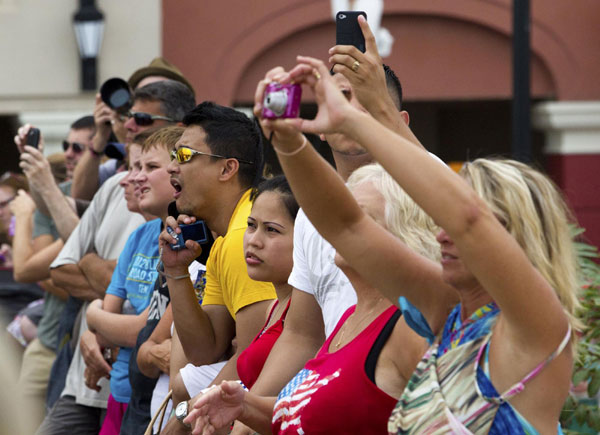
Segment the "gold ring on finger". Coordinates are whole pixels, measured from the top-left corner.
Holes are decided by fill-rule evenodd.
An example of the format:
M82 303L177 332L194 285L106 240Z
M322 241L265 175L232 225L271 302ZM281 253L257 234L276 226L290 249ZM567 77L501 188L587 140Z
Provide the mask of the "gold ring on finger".
M317 78L315 79L320 80L321 76L319 72L315 70L313 70L313 75Z
M360 66L360 61L359 63L356 59L352 65L352 68L350 68L354 71L352 72L357 72Z

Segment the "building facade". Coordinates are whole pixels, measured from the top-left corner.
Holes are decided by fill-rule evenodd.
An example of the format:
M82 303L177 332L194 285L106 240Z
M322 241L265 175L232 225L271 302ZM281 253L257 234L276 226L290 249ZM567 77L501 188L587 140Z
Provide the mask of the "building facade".
M512 0L385 0L381 25L388 30L394 40L391 54L383 60L395 69L403 84L406 107L411 115L411 125L425 146L447 160L463 160L489 154L507 154L510 150L510 104L512 96ZM536 163L546 169L564 191L589 240L600 246L600 73L600 3L594 0L571 2L531 0L531 92L534 130L532 136ZM200 2L193 0L164 0L163 53L190 77L199 98L237 106L251 105L256 84L268 69L278 65L293 67L297 53L326 59L328 49L336 43L332 6L345 1L309 0L226 2ZM349 5L362 3L345 0Z

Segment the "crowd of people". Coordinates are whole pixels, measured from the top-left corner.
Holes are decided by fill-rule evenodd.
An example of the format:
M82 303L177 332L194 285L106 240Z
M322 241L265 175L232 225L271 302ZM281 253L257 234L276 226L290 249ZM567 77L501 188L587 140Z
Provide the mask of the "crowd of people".
M431 434L454 433L561 433L559 416L570 387L578 322L576 260L568 225L573 220L555 185L544 175L519 161L481 158L465 164L458 175L422 146L409 127L409 114L402 109L402 86L392 69L383 64L366 20L358 18L367 44L365 53L352 46L334 46L327 61L299 56L294 69L272 68L257 85L253 120L239 111L207 101L198 104L192 85L175 66L160 57L131 74L132 107L125 112L111 109L98 94L92 115L74 121L64 143L64 178L43 155L43 137L38 148L25 144L31 125L21 127L15 139L28 188L0 183L2 224L12 228L6 251L18 282L39 282L45 292L44 301L23 311L10 332L25 347L17 388L27 402L36 434L115 434L392 433ZM264 90L271 82L311 87L319 110L314 119L263 119ZM314 134L330 145L335 168L310 145ZM265 164L265 147L273 147L284 174L273 174ZM201 227L204 236L185 238L185 230Z

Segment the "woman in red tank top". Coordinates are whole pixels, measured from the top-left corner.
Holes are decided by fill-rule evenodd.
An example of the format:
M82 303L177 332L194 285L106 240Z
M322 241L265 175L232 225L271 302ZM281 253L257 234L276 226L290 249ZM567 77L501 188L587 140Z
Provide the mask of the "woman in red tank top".
M292 257L294 222L299 207L284 176L278 176L260 183L252 197L253 207L248 219L248 227L244 236L244 251L249 276L254 280L272 282L275 288L277 296L268 313L264 327L249 346L241 353L237 361L237 370L241 381L249 388L255 383L272 348L282 331L285 317L289 306L292 288L287 281L293 265Z
M295 434L299 433L376 434L385 432L388 418L414 369L427 346L424 340L415 334L400 315L399 310L376 289L366 283L338 253L334 261L349 278L357 294L357 305L349 308L343 316L316 356L293 378L277 397L261 397L243 390L237 382L225 382L203 395L195 404L187 422L196 422L195 434L209 425L216 430L236 418L260 433ZM437 255L434 227L426 216L379 165L368 165L357 170L347 182L355 198L365 212L420 253L433 257Z

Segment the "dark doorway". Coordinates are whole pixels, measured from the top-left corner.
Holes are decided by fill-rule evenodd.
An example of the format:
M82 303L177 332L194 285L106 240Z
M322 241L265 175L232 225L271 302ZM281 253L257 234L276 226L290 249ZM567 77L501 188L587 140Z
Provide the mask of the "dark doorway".
M410 114L410 127L426 148L447 162L471 160L480 157L499 156L510 157L511 149L511 100L481 100L477 101L451 101L405 102L404 107ZM543 168L545 161L543 152L544 136L542 132L532 131L532 146L533 164Z
M17 133L19 123L17 115L4 115L0 117L0 147L1 151L0 166L0 175L8 171L21 173L21 170L18 165L19 161L19 154L14 142L14 137Z

